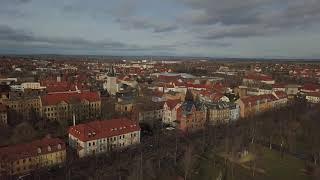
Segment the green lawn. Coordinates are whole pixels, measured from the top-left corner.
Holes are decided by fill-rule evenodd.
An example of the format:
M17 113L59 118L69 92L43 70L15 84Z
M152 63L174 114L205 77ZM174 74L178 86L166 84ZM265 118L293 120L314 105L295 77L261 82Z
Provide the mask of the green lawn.
M265 180L308 180L313 178L307 176L303 174L302 170L304 169L304 162L291 156L285 155L281 160L281 156L279 152L272 150L266 148L260 147L261 154L257 160L257 169L260 169L260 172L256 172L254 177L252 177L252 172L250 169L250 162L242 164L248 168L245 168L238 164L233 163L234 168L233 175L235 180L248 180L252 179ZM211 152L206 154L200 158L196 165L198 170L193 174L192 179L199 180L197 179L206 180L216 180L220 173L227 175L227 180L231 180L232 175L230 166L225 166L224 158L218 156ZM213 165L213 161L214 157L216 160L215 166Z

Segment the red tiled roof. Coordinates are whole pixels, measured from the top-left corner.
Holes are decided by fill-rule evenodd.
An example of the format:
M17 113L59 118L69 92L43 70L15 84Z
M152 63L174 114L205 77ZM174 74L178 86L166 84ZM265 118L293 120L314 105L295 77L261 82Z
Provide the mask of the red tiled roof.
M310 92L305 94L307 94L307 96L317 97L320 97L320 92Z
M94 121L84 124L80 124L69 128L69 134L70 134L84 142L92 140L110 137L121 135L136 131L140 131L140 129L139 125L135 122L126 118L122 118L124 119L117 119L98 121Z
M282 91L275 91L275 94L279 99L283 99L288 97L286 93Z
M86 100L92 102L100 101L100 96L98 92L83 92L79 93L73 92L75 93L66 93L50 94L42 96L41 97L42 104L43 106L54 105L61 103L63 101L67 103L72 103L72 101L77 100Z
M153 94L153 96L159 97L163 97L164 93L161 91L154 91Z
M273 84L272 87L275 88L285 88L286 86L286 84Z
M221 100L220 99L225 95L218 93L216 93L212 95L211 98L213 102L217 102Z
M89 88L84 85L80 83L73 83L65 81L58 82L54 81L43 81L42 80L41 85L46 86L47 93L48 92L59 92L76 91L77 89L80 90L86 90Z
M267 102L275 101L276 99L276 97L274 95L270 94L263 94L265 95L249 96L241 98L241 101L246 105L244 106L248 106L251 102L251 106L253 106L257 105L257 102L260 101L260 103L264 103L267 99Z
M207 89L211 87L209 85L201 84L187 84L187 87L190 88L203 89Z
M261 74L249 74L243 78L245 79L249 79L259 81L273 81L272 77L271 77L267 75Z
M14 145L0 148L0 160L17 160L19 159L32 157L38 155L38 148L41 148L41 154L46 154L63 150L65 150L65 144L61 139L55 138L42 138L44 139L37 140L29 143L21 144ZM61 145L61 149L57 149L59 144ZM48 146L50 146L51 150L51 151L48 150Z
M307 91L319 91L320 89L320 85L316 84L304 84L302 88L301 87L302 91L304 90Z
M164 103L168 105L167 106L172 110L178 103L181 103L181 101L177 99L173 100L169 100Z

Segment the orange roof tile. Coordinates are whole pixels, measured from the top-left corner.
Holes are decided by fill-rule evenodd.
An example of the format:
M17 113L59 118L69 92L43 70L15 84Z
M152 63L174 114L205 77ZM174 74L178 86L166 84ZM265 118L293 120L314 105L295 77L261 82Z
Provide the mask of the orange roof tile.
M115 119L99 121L94 121L84 124L80 124L69 128L69 134L70 134L84 142L93 140L98 139L111 137L120 135L125 134L136 131L140 131L140 128L138 124L134 121L125 118L121 119Z
M65 150L65 144L61 139L55 138L44 138L39 140L38 140L28 143L14 145L0 148L0 160L15 160L37 156L39 154L46 154L58 151ZM38 153L38 148L40 148L42 153ZM58 149L58 148L59 143L61 147L61 149ZM51 150L50 152L48 148L50 146Z
M42 104L43 106L54 105L61 103L61 102L72 103L72 101L76 100L86 100L92 102L101 101L100 96L98 92L83 92L79 93L73 92L75 93L66 93L50 94L42 96L41 97Z

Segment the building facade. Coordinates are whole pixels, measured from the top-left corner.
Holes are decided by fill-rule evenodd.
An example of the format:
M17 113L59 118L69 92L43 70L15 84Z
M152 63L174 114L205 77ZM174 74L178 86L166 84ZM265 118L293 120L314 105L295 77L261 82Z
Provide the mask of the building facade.
M238 99L238 103L240 107L240 117L243 118L248 117L252 115L271 110L274 108L279 108L287 105L288 101L287 95L283 92L279 91L271 94L267 94L255 96L250 96Z
M0 105L0 126L7 126L8 123L7 118L8 120L7 116L8 118L7 113L7 107L5 105L1 104Z
M307 102L312 103L320 103L320 92L308 92L310 93L306 93L306 98Z
M50 120L55 120L62 121L71 120L75 116L76 121L81 121L83 120L99 118L101 115L101 98L99 92L82 92L80 93L68 93L50 94L41 96L42 104L42 108L43 116Z
M8 107L9 114L10 113L16 115L20 118L21 118L25 120L29 120L32 118L36 118L33 116L42 116L42 104L40 96L22 96L18 97L14 96L12 96L8 99L6 99L1 102Z
M54 166L59 165L65 163L66 157L66 148L65 144L62 139L52 138L42 138L44 139L34 141L26 144L21 144L5 147L0 148L0 175L19 175L26 174L30 172L41 168Z
M116 119L100 121L94 121L84 124L79 124L75 126L70 127L69 132L69 146L76 150L79 157L83 157L97 154L109 152L113 150L121 149L133 145L140 143L140 128L138 124L134 121L130 120L126 118Z
M238 105L234 103L220 102L218 103L208 103L206 104L207 112L207 119L209 123L214 125L217 124L221 124L228 123L235 120L239 119L239 113L240 113Z
M163 108L163 113L162 122L171 126L176 126L177 116L177 111L181 105L182 104L180 100L169 100L165 102Z
M181 131L186 133L193 132L203 129L204 129L206 120L206 113L205 108L203 104L197 103L190 101L186 101L179 107L178 112L178 120L177 120L179 124L178 127Z

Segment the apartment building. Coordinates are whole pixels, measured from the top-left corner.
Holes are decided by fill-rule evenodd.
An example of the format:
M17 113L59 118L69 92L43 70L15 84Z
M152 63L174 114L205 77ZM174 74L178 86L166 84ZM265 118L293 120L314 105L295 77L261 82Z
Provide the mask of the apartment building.
M51 120L71 120L74 114L76 121L80 121L90 119L99 118L101 114L101 98L99 92L82 92L78 93L74 92L72 93L66 93L50 94L42 96L41 97L43 107L42 108L43 116Z
M176 126L177 116L177 111L181 105L183 103L179 100L169 100L165 102L163 108L163 114L162 121L165 125L166 124L173 126Z
M69 132L69 145L75 150L76 150L79 157L83 157L96 154L109 152L115 150L123 148L140 143L140 128L138 124L134 121L130 120L126 118L120 119L115 119L99 121L95 121L70 127Z
M52 138L42 138L44 139L37 140L29 143L21 144L14 145L0 148L0 176L11 175L19 175L26 174L32 171L42 168L46 167L50 167L63 164L66 159L66 148L65 144L62 139Z
M192 132L203 129L206 121L206 114L205 107L204 105L200 103L196 103L192 101L186 101L179 107L178 112L178 120L177 120L179 124L178 127L181 131L186 132L184 133Z

